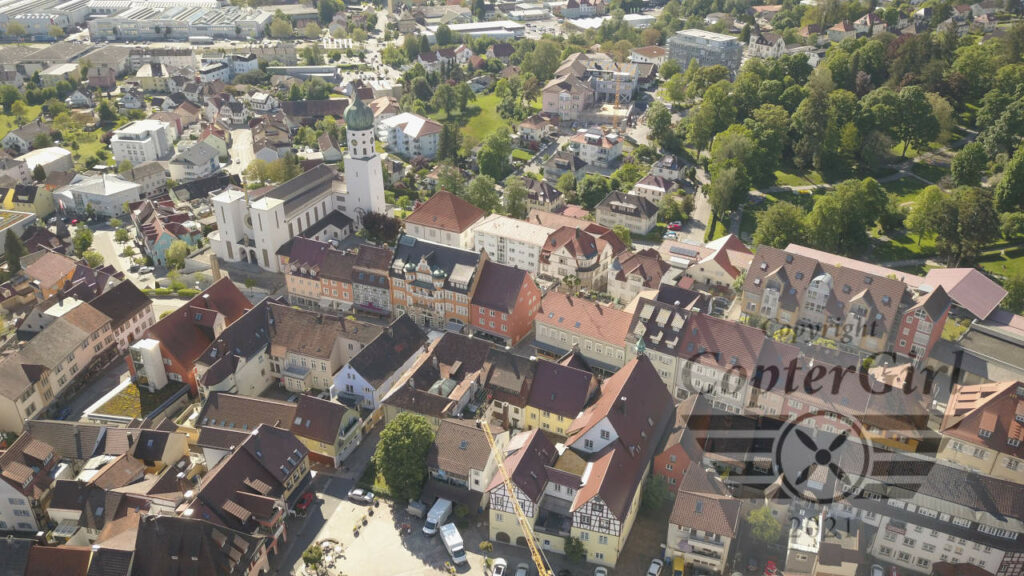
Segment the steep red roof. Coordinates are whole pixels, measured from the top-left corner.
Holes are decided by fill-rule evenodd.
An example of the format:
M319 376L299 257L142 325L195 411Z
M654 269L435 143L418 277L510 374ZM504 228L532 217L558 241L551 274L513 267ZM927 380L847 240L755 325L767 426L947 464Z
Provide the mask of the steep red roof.
M591 301L552 291L543 297L540 309L535 317L536 321L563 330L570 330L584 337L618 345L625 340L632 317L630 313Z
M216 313L224 316L225 325L229 325L242 316L247 309L251 308L252 304L230 279L225 277L215 283L181 307L160 320L146 331L147 337L158 340L167 351L183 362L193 362L213 340L214 335L211 329Z
M941 430L943 434L978 445L983 445L998 452L1024 459L1024 384L1017 381L1010 382L962 385L956 387L948 403Z

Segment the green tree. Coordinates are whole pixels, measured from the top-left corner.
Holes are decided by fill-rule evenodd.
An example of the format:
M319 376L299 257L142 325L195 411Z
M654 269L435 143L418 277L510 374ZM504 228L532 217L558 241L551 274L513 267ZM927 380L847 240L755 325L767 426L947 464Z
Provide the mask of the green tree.
M115 229L119 228L123 226L123 221L119 218L113 217L108 219L107 224L111 227Z
M576 192L577 184L576 178L574 173L570 171L561 174L556 183L556 189L568 198L575 196Z
M446 83L439 86L434 92L430 102L432 107L437 110L444 110L447 119L449 118L452 110L458 106L458 97L454 88L450 85Z
M936 242L940 252L946 255L950 265L958 265L974 260L983 247L998 238L1000 233L1000 220L991 191L982 188L960 187L953 191L952 201L939 222Z
M486 174L482 174L474 178L470 183L465 198L467 201L488 213L493 213L498 211L501 207L501 199L496 189L496 184L494 179Z
M667 59L658 69L659 74L663 80L667 80L682 72L680 64L675 59Z
M573 563L581 563L587 558L587 551L582 541L575 537L570 537L565 542L564 548L566 557Z
M641 510L648 513L660 510L671 501L672 495L664 478L658 475L651 475L647 479L643 486L641 505Z
M1020 146L1006 165L1002 178L995 188L995 197L997 205L1001 211L1008 211L1024 207L1024 146Z
M579 201L585 209L591 210L610 193L610 188L608 179L597 174L587 174L577 185Z
M769 545L774 544L778 541L782 534L782 526L778 520L772 514L771 510L767 505L753 510L748 513L746 519L751 531L751 535L759 542L764 545Z
M457 196L463 196L466 192L466 184L461 170L451 164L443 163L440 167L438 175L438 181L437 188L451 193Z
M115 230L115 241L122 244L128 242L130 239L130 235L127 229L123 227L120 227Z
M784 248L791 243L806 243L806 232L805 225L806 213L804 209L786 201L781 201L770 206L756 215L757 225L753 237L753 245L765 245L777 248Z
M28 113L28 108L25 102L19 100L13 103L11 107L11 112L15 117L16 123L22 124L26 121L26 117Z
M612 175L612 188L619 190L630 190L649 170L649 166L639 164L632 161L627 161L620 166Z
M900 158L905 158L908 149L912 144L916 149L921 147L939 136L940 127L932 108L923 89L919 86L906 86L898 92L896 123L894 127L897 139L904 143Z
M13 104L23 98L21 92L13 86L8 85L0 86L0 104L2 104L5 113L11 113Z
M708 186L708 199L714 214L713 218L720 219L729 211L733 210L744 201L750 188L750 181L744 166L735 160L729 160L722 164L712 166L711 182Z
M93 232L85 225L80 223L76 228L72 238L72 245L76 255L81 256L91 247L93 240Z
M685 76L679 72L674 75L669 77L663 84L664 91L669 100L676 102L683 102L686 98L686 88L687 86Z
M502 126L485 138L477 155L477 161L479 168L480 174L489 176L495 181L503 179L511 168L509 159L512 151L511 137L507 128Z
M1007 292L1007 295L1001 303L1002 307L1015 314L1019 314L1024 312L1024 275L1019 273L1015 273L1004 279L1002 283L1003 287Z
M289 38L293 36L294 32L292 24L288 19L278 16L273 19L269 27L269 32L272 37L277 38Z
M423 416L408 411L399 414L386 425L382 431L372 459L376 470L387 484L396 501L402 502L418 496L427 476L426 466L409 464L425 462L431 445L434 439L434 431Z
M124 257L130 258L136 254L134 247L130 245L125 245L120 254L123 258Z
M622 225L614 225L613 230L614 234L620 239L627 248L632 248L631 237L631 233L629 229Z
M552 78L562 59L562 51L558 43L550 39L543 39L535 43L533 50L524 56L520 66L521 72L533 74L539 82L545 83Z
M37 164L33 169L32 175L34 180L40 183L45 181L47 177L46 171L42 164Z
M973 141L968 143L959 151L955 155L951 163L951 173L954 183L959 186L976 186L980 184L988 159L984 149L984 145L977 141Z
M321 28L317 24L313 22L309 22L303 29L303 34L306 38L315 39L319 38L321 32ZM320 64L323 62L317 62L314 64Z
M322 564L323 558L323 550L318 544L311 544L302 554L302 559L305 565L314 569L315 570Z
M24 37L27 33L25 27L21 24L17 22L7 22L5 29L5 34L10 37L19 38Z
M1000 233L1003 238L1010 241L1018 240L1024 236L1024 212L1013 212L1011 213L1004 213L1000 215Z
M791 343L795 342L796 334L794 330L786 325L772 333L772 339L778 342Z
M854 254L866 245L868 229L884 208L884 191L881 198L871 198L870 194L874 189L874 184L869 189L866 183L875 181L869 179L864 181L848 180L840 183L833 189L817 200L807 219L808 238L813 246L819 249L839 254Z
M116 122L118 118L118 115L113 105L107 100L101 100L97 107L97 112L100 122L104 124L111 124Z
M52 137L47 133L41 133L36 136L33 140L32 145L34 149L39 149L51 147L54 143Z
M165 253L166 267L171 270L177 270L183 268L187 257L189 253L189 247L184 241L175 239L167 249Z
M506 179L504 187L504 208L505 214L512 218L521 219L525 219L527 215L527 202L528 192L521 178L517 176L512 176Z
M18 273L21 269L20 257L24 254L25 249L23 244L13 230L9 228L6 233L4 246L7 259L8 274Z
M461 132L458 126L451 122L446 122L443 127L438 146L438 159L444 160L454 161L458 159L458 155L461 144Z
M81 255L85 260L90 268L97 268L101 267L104 263L104 258L99 252L92 250L87 250Z
M672 119L671 114L667 108L657 100L650 107L647 113L647 125L650 130L651 137L662 145L673 135L672 128Z
M950 208L950 199L939 187L933 185L925 188L911 209L906 219L905 224L908 230L918 236L918 247L922 240L932 236L940 229L941 221Z

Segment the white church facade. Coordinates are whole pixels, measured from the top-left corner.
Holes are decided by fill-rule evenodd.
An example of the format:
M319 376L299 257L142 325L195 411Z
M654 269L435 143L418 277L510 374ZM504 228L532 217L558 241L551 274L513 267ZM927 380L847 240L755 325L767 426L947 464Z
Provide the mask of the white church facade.
M370 212L386 212L382 164L374 146L373 113L367 105L357 98L345 111L349 146L344 157L344 175L330 165L321 164L257 196L240 189L232 187L214 196L212 201L218 229L209 235L211 246L218 258L232 262L242 261L252 263L272 272L283 272L276 253L283 245L335 211L341 212L353 220L357 229L361 228L362 216Z

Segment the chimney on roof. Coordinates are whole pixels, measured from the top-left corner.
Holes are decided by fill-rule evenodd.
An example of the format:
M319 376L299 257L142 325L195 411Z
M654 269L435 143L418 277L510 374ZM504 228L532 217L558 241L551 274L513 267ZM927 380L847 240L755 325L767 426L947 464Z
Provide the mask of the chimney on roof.
M127 438L129 448L130 447L132 447L134 443L134 434L131 432L127 432L126 436Z
M626 414L626 408L627 396L624 395L619 398L620 402L620 409L623 414Z

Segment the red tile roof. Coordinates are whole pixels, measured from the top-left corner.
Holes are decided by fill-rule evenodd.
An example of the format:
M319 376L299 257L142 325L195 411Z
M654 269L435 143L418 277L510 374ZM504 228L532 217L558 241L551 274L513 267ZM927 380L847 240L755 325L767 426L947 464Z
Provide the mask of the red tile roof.
M550 292L542 298L540 309L535 318L537 322L577 334L585 338L590 338L619 346L625 340L632 317L630 313L608 306L604 306L592 301L574 297L556 292Z
M669 522L676 525L714 533L729 538L734 537L740 515L740 501L732 497L724 485L714 472L705 471L701 462L694 462L687 468L675 500Z
M477 207L447 191L438 192L414 210L406 219L406 224L415 224L431 228L435 228L451 232L462 233L487 214Z
M956 386L948 402L946 411L941 427L942 434L978 445L982 445L1001 453L1024 459L1024 383L1017 381L964 385ZM980 436L983 430L987 436Z

